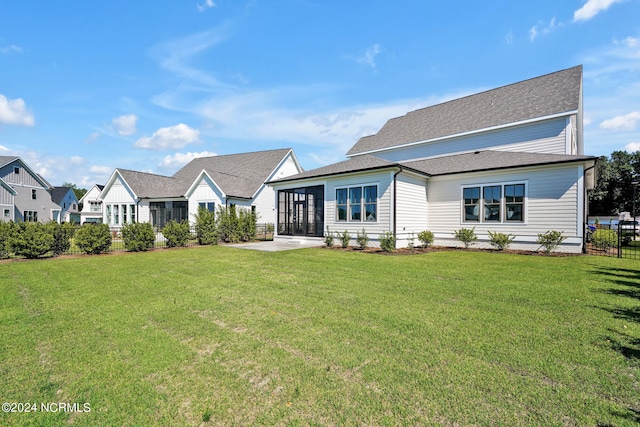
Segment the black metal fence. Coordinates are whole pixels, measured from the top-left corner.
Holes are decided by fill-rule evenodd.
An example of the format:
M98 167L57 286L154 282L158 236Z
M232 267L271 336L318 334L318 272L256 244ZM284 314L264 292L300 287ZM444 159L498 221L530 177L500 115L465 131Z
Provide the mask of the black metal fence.
M640 260L640 227L634 227L633 224L619 223L621 224L590 224L586 226L585 233L585 241L586 254L595 255L608 256L622 258L636 259Z

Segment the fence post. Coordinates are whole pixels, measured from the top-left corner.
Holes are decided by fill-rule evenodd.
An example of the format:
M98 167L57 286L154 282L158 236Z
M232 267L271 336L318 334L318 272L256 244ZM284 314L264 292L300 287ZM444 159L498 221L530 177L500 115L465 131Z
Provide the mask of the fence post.
M618 244L618 258L622 258L622 238L621 227L619 223L617 226Z

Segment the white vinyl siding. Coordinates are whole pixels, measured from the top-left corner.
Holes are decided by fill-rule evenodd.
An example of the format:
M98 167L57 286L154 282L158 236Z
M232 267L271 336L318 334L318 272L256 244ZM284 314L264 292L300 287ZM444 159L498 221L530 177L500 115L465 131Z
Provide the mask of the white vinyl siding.
M578 188L580 166L569 165L541 168L531 168L514 171L469 174L430 179L427 191L429 202L429 229L442 237L451 236L453 231L462 227L476 227L477 235L486 235L488 231L509 233L529 241L535 241L537 234L552 230L562 231L566 237L581 237L580 226L576 212L579 207ZM525 222L491 222L465 223L462 217L463 211L462 188L502 183L525 183L526 196L524 210Z
M210 178L206 175L200 175L200 178L192 192L188 198L188 203L189 221L193 226L195 223L195 215L197 214L199 207L199 203L204 202L204 203L213 202L217 208L219 206L224 206L226 201L224 196Z
M396 217L396 231L397 243L396 247L407 247L406 239L410 237L412 232L415 238L417 238L417 234L428 229L427 182L425 177L421 177L404 173L400 173L396 179L396 189L397 193L396 208L397 212Z
M567 132L571 127L570 121L564 117L541 122L523 125L515 127L431 142L427 142L393 150L376 153L375 156L391 161L401 161L448 155L477 150L513 151L524 152L531 152L553 154L572 154L567 152Z
M392 192L392 187L391 182L394 171L382 171L377 172L336 177L327 179L325 187L325 204L324 208L325 232L327 227L333 232L342 232L346 230L350 233L355 243L356 234L364 228L372 242L378 239L379 235L391 230L392 224L391 212ZM369 186L377 186L377 221L337 221L336 214L336 189L341 188L366 187ZM316 185L321 183L313 183Z

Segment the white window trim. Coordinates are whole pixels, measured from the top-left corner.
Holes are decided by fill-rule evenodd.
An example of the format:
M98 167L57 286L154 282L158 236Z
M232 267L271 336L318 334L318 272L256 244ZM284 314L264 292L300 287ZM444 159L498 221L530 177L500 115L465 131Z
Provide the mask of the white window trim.
M374 224L378 223L379 217L380 199L380 185L379 181L374 183L367 183L343 185L334 187L334 197L338 190L345 189L347 190L347 220L338 220L338 211L337 196L334 201L334 223L365 223ZM350 198L349 189L358 187L361 188L361 197L360 201L361 209L361 216L365 215L366 211L364 199L364 187L376 187L376 220L370 220L362 219L358 220L350 220Z
M519 227L527 225L528 221L528 202L529 180L515 180L511 181L506 181L479 183L475 183L461 184L460 189L460 225L481 225L485 226L498 225L502 226L506 225ZM483 188L491 186L501 186L501 192L500 221L486 221L482 220L474 221L465 221L464 189L478 187L480 188L480 204L479 208L481 213L484 205ZM524 184L523 221L505 221L504 216L506 211L504 187L508 185L516 185L519 184Z

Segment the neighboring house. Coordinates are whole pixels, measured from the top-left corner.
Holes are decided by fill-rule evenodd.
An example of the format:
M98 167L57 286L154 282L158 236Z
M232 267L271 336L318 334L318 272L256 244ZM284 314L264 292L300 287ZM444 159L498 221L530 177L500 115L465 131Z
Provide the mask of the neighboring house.
M90 190L85 193L79 201L79 204L82 208L80 212L80 224L89 223L102 223L103 219L102 201L99 198L100 194L105 187L102 185L95 184Z
M276 230L278 238L322 237L326 231L339 232L347 229L355 240L356 232L365 229L373 244L379 244L379 236L390 231L395 235L398 247L406 247L408 240L424 230L433 231L438 245L458 246L453 233L460 228L474 228L479 238L478 246L489 246L489 232L501 232L516 236L511 248L536 250L536 236L549 230L561 231L567 238L559 250L578 253L582 250L586 218L587 190L594 186L596 157L583 155L582 66L554 73L414 111L390 120L374 135L361 138L347 153L348 160L268 183L277 191L278 218Z
M264 183L269 180L277 179L296 174L302 171L293 151L290 148L257 152L196 158L170 177L123 169L115 169L99 196L103 207L103 222L113 227L120 227L129 222L149 222L156 227L162 227L171 220L181 221L186 220L193 223L200 207L213 211L219 206L233 204L253 210L258 216L258 223L275 223L275 195L272 189Z
M80 217L78 207L78 200L72 188L68 187L54 187L52 191L52 200L60 207L60 211L54 212L53 220L59 223L79 223Z
M59 206L52 201L52 193L53 187L42 177L30 168L20 157L12 156L0 156L0 212L2 221L33 222L46 222L53 219L60 211Z

